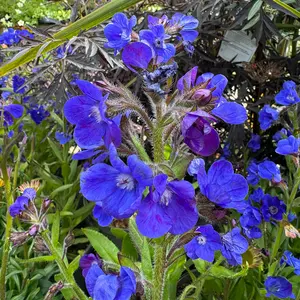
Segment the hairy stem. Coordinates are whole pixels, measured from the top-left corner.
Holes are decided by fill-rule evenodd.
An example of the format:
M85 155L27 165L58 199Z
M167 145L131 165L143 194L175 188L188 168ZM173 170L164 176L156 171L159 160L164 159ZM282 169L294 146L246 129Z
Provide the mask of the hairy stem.
M160 123L157 123L153 131L153 150L154 162L156 163L160 163L164 161L164 152L163 133L163 129Z
M60 254L56 248L54 246L49 236L47 231L46 230L41 233L41 234L47 246L51 253L55 258L55 260L65 281L67 281L64 283L67 283L71 285L74 292L79 300L88 300L88 298L85 294L78 286L72 274L70 274Z
M6 222L5 237L2 253L2 259L0 277L0 299L5 299L6 290L6 286L5 285L7 268L9 256L10 244L10 233L12 226L13 220L9 212L9 206L12 204L13 200L10 179L7 170L6 159L4 159L1 165L2 174L3 176L3 180L5 184L5 194L7 206L6 218Z
M278 230L275 242L273 248L273 250L271 254L270 262L272 263L272 262L275 258L277 254L281 243L281 239L283 231L283 229L284 229L282 224L280 224L279 230Z
M163 244L156 244L155 247L154 263L153 276L153 285L152 300L159 300L163 299L163 295L165 283L166 269L166 242L161 243Z

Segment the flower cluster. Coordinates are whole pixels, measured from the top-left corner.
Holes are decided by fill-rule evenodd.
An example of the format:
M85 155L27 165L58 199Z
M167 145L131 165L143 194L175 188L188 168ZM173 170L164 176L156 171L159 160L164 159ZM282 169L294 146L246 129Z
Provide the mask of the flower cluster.
M35 38L34 37L34 35L28 31L26 30L16 30L12 28L8 28L7 30L3 32L0 36L0 44L6 45L7 46L11 46L20 42L23 37L31 39Z

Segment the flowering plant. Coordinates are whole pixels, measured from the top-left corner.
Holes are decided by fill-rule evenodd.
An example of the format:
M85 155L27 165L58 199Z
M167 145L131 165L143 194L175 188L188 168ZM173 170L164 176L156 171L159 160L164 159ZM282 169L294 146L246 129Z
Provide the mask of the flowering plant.
M37 86L23 76L2 77L0 82L2 89L0 106L2 147L0 183L7 205L4 209L6 225L2 249L2 265L0 275L0 298L16 296L6 287L9 257L14 257L18 263L38 269L39 276L43 269L36 266L50 266L49 277L42 289L39 282L35 293L25 294L28 299L60 299L60 292L65 299L152 299L261 299L265 297L300 298L298 289L300 269L298 220L299 190L300 183L298 102L300 98L295 81L285 81L282 89L274 96L275 104L266 104L257 112L261 131L250 134L241 160L234 158L235 145L224 139L224 129L247 125L248 113L246 107L236 98L233 102L226 93L228 79L223 74L203 73L197 65L181 76L177 58L184 55L191 57L195 51L193 43L197 40L199 22L195 17L178 13L159 17L148 15L146 28L141 28L135 15L129 16L117 12L103 29L104 39L102 48L114 55L111 65L119 64L134 76L130 82L115 82L103 73L95 81L92 73L77 72L70 83L64 71L69 57L82 54L79 38L60 47L43 60L54 69L57 62L62 65L62 73L54 81L66 83L59 95L54 91L56 102L40 103L35 100ZM0 36L0 41L8 47L36 39L34 33L10 29ZM279 123L285 126L273 136L273 154L269 158L264 155L264 132L275 128ZM138 82L141 90L138 97L131 87ZM98 37L82 36L88 42ZM281 166L278 162L282 156L287 162ZM67 100L59 104L58 95ZM85 283L80 285L78 277Z

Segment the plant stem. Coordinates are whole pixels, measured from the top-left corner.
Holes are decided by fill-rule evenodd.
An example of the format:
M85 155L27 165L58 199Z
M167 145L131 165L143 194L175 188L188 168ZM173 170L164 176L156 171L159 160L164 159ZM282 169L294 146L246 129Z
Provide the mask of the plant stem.
M0 277L0 299L5 299L6 289L5 283L8 261L9 257L10 243L10 233L12 226L13 220L9 212L9 207L12 203L13 201L11 187L10 179L8 175L6 162L6 158L2 162L1 167L3 178L3 180L5 184L5 194L7 206L6 218L6 222L5 237L2 253L2 259Z
M166 267L166 243L165 241L161 244L156 244L155 247L154 261L153 278L153 287L152 300L159 300L163 299L163 295L165 283Z
M275 258L279 249L281 241L282 233L283 233L283 229L284 229L282 224L280 223L278 232L276 238L272 253L271 255L270 262L272 262Z
M292 205L298 191L298 190L300 183L300 168L298 168L295 175L293 188L292 189L290 196L288 200L287 207L287 213L292 207Z
M163 135L163 129L160 123L161 122L158 122L155 127L153 131L153 150L154 162L156 163L160 163L164 161L164 146L162 137Z
M41 232L41 234L45 242L51 253L55 258L56 263L59 267L60 271L63 276L65 281L72 286L73 290L76 295L77 298L81 300L88 300L88 298L85 294L78 286L72 274L70 274L60 254L56 248L54 246L48 234L47 230L45 230Z

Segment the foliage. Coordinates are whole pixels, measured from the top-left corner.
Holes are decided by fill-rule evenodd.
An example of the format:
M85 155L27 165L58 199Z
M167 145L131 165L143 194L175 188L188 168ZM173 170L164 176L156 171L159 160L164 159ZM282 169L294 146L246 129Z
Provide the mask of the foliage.
M88 295L96 299L143 299L252 299L292 297L292 292L299 299L299 196L300 175L299 158L299 24L298 1L136 1L114 0L75 22L82 11L91 9L78 3L73 6L70 24L62 28L61 24L44 28L29 26L27 31L8 31L11 43L2 46L0 74L8 76L0 78L1 103L0 108L0 145L1 245L0 299L88 299ZM256 50L250 62L228 61L217 55L228 30L243 30L256 40ZM127 9L124 15L115 13Z

